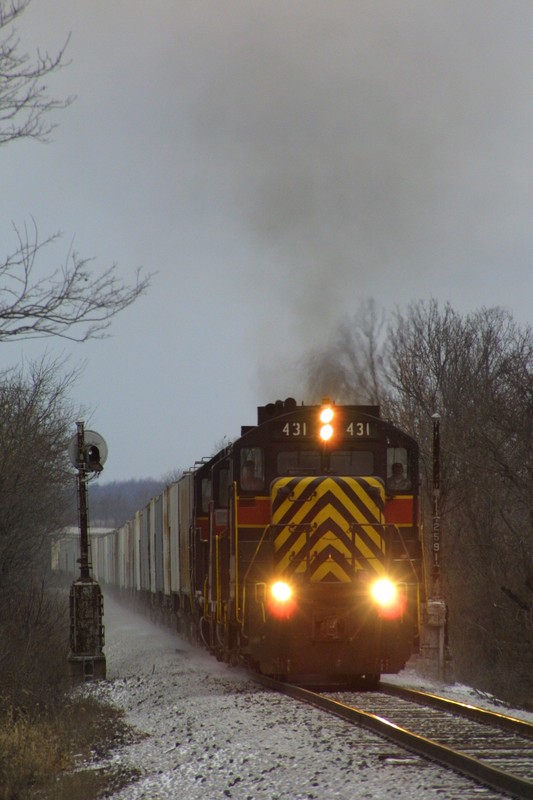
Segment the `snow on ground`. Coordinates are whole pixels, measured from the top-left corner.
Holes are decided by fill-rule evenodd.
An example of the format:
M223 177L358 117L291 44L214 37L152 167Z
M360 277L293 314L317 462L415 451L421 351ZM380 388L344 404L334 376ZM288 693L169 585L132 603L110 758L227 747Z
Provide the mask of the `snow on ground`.
M377 800L446 800L463 786L462 799L500 797L407 752L381 738L258 686L241 670L222 665L205 651L185 642L170 631L153 625L144 617L134 614L106 595L105 602L107 681L88 687L89 692L124 710L126 721L144 735L134 743L118 747L108 758L109 766L137 770L141 775L135 782L113 795L113 800L225 800L230 797L236 800ZM419 682L413 674L410 681L429 691L437 689ZM466 687L459 687L454 694L464 700ZM480 698L470 695L472 704Z

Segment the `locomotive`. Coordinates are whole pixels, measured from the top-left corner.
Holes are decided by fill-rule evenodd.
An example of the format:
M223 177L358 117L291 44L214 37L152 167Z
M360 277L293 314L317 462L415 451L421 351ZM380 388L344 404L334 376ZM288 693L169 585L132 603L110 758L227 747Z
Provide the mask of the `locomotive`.
M297 683L333 682L344 686L376 687L382 673L399 672L419 645L419 610L424 586L422 544L419 518L418 446L414 440L381 416L379 406L337 405L326 398L321 405L300 405L290 398L258 408L257 425L243 427L239 438L210 458L199 462L118 530L91 539L93 573L98 581L116 586L124 593L139 596L174 622L178 630L202 642L218 659Z

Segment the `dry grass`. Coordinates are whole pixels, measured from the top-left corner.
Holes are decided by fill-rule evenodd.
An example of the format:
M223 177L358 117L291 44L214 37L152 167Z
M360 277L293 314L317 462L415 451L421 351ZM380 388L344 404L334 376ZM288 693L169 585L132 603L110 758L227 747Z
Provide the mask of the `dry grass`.
M102 769L98 767L98 762L117 746L133 740L134 734L124 722L120 711L87 699L69 701L59 709L41 716L9 712L0 719L0 800L71 800L74 796L78 800L93 800L134 780L136 775L130 771Z
M135 773L98 766L113 749L134 738L133 732L124 722L120 711L80 695L70 696L67 664L69 623L68 608L68 591L43 587L36 591L21 591L15 596L12 592L0 605L0 639L2 646L0 653L0 800L95 800L132 781Z
M69 763L69 753L56 726L45 720L38 720L31 722L23 715L16 719L10 711L0 723L0 774L1 800L12 800L12 798L24 797L24 790L33 786L37 780L46 780L65 769Z

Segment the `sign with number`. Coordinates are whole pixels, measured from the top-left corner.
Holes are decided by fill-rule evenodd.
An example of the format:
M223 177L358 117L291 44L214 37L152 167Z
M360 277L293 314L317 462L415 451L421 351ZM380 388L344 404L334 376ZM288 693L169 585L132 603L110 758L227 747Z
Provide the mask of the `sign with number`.
M304 419L294 419L287 421L280 421L275 423L274 438L288 440L319 439L319 426L314 420ZM376 438L378 434L376 422L356 420L348 420L345 419L332 422L335 439L346 440Z

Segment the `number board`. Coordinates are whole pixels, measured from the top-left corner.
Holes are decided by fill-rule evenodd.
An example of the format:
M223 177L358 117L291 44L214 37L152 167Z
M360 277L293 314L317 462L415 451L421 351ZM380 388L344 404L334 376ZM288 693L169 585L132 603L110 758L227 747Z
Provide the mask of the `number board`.
M317 420L303 417L289 420L280 420L275 422L273 428L273 438L277 440L311 440L320 441L319 433L321 425ZM378 426L375 422L352 418L335 419L331 424L335 431L332 441L366 439L378 439Z

